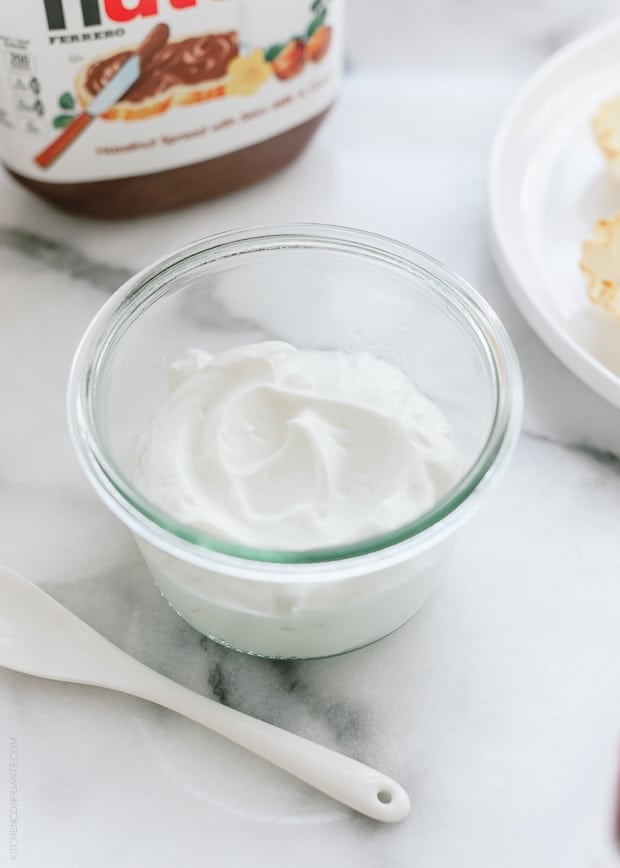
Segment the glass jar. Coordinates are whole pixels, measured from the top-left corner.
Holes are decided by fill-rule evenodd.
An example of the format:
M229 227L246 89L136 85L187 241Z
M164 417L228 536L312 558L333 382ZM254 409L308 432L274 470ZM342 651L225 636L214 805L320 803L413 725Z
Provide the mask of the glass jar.
M521 382L517 360L507 334L488 304L465 282L422 253L389 239L345 228L306 225L231 232L198 241L158 261L127 282L100 310L86 333L76 355L69 383L69 421L76 452L91 482L108 507L131 529L160 590L176 611L194 627L216 641L245 652L276 658L306 658L337 654L377 640L406 622L426 601L443 572L457 530L487 498L494 482L502 475L517 438L521 416ZM403 370L445 412L464 463L462 478L432 509L409 524L383 536L332 549L300 551L271 551L212 537L185 526L147 502L133 484L137 439L166 397L166 369L189 345L217 353L238 345L269 339L284 340L302 349L365 350Z

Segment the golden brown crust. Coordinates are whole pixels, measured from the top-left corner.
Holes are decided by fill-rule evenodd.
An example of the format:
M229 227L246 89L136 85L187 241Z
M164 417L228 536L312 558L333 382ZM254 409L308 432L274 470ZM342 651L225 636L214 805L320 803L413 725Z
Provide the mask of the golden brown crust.
M602 104L593 118L592 125L594 136L613 174L620 179L620 94Z
M581 270L588 279L587 292L591 301L620 321L620 210L610 218L599 220L594 227L594 237L583 242L582 251Z
M101 117L107 120L131 121L142 120L162 114L176 105L181 106L192 105L225 96L228 76L219 79L202 82L192 86L184 85L177 86L138 103L121 100ZM82 108L86 109L94 97L86 85L88 70L93 63L104 60L118 54L118 49L92 59L78 71L75 81L77 99ZM137 46L126 46L127 51L133 51Z

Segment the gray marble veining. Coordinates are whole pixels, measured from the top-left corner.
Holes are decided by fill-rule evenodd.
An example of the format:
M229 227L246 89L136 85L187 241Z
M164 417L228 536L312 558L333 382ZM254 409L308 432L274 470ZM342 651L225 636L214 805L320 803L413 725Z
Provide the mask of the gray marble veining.
M0 226L0 247L22 254L32 261L41 263L57 273L57 277L65 275L77 279L84 279L98 288L114 291L132 275L129 269L112 265L105 262L99 262L85 255L69 243L58 240L53 240L43 235L37 234L20 227L8 226Z

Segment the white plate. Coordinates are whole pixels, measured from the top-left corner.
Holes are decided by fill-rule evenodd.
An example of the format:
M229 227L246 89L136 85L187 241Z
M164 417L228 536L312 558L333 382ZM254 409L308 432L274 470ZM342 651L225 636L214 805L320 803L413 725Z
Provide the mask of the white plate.
M597 392L620 409L620 324L591 306L585 292L585 280L579 268L581 242L591 234L595 221L620 209L620 184L612 178L591 132L591 119L602 101L620 91L620 22L615 22L574 41L545 63L519 94L498 131L493 148L490 178L490 201L494 250L498 266L518 307L538 335L571 370Z

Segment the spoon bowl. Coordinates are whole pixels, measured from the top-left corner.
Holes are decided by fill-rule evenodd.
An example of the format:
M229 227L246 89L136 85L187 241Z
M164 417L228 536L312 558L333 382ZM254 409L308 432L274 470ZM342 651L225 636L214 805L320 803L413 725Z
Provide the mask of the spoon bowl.
M101 687L142 698L179 713L236 743L351 808L375 820L386 822L399 822L409 813L410 801L404 789L389 777L353 759L195 693L149 668L118 648L32 583L8 568L0 567L0 666L36 677Z

